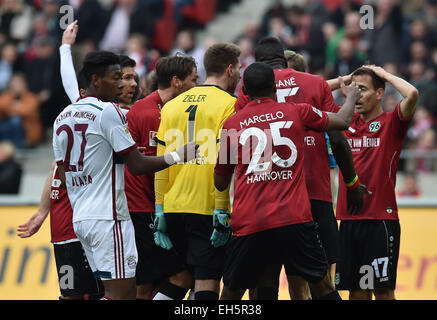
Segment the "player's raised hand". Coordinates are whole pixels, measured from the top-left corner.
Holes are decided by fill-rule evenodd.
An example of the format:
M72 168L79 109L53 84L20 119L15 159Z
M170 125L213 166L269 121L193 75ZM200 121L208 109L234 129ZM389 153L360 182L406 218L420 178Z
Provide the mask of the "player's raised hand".
M359 184L356 188L347 190L347 207L348 211L351 215L355 215L359 213L363 208L364 202L364 195L366 194L371 196L372 192L368 190L366 186L362 184Z
M67 44L72 45L75 43L76 37L78 30L78 21L76 20L69 25L68 26L63 33L62 40L62 44Z

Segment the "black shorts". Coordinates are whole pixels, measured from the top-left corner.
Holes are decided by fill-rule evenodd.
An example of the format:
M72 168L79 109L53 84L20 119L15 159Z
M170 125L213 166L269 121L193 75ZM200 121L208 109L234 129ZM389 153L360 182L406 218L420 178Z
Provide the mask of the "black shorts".
M340 240L340 258L336 266L336 272L335 281L337 289L342 290L358 290L380 288L389 288L394 290L396 286L397 267L399 255L400 241L400 225L398 220L348 220L346 221L341 221L339 230Z
M86 255L80 242L80 240L63 244L53 244L54 248L54 252L57 270L60 288L60 291L63 297L75 296L88 294L92 295L97 294L104 294L104 288L101 279L95 278L87 260ZM70 280L70 274L72 277Z
M271 229L240 237L233 237L228 245L228 249L223 280L225 285L232 290L252 289L258 286L261 278L266 276L266 272L271 272L272 266L284 264L286 275L297 275L302 277L307 281L313 283L320 282L327 274L329 266L326 256L318 235L317 226L314 222L308 222Z
M183 255L188 269L193 275L194 279L199 280L217 280L221 279L223 272L225 256L225 246L217 248L213 247L210 240L213 230L213 220L212 215L206 215L187 213L166 213L165 215L169 234L176 251L178 252L179 256ZM177 259L174 263L181 263Z
M178 260L177 253L173 250L168 251L160 247L155 244L153 235L154 231L153 220L154 222L154 213L136 212L130 212L135 232L135 239L138 255L138 262L136 268L136 284L139 285L147 284L151 283L155 285L164 280L168 277L176 274L186 269L183 258L179 258L180 263L170 263L173 261Z
M334 214L332 203L323 201L315 200L310 200L313 219L318 225L318 229L321 241L325 251L329 264L333 264L337 262L339 257L339 237L338 226L336 218Z

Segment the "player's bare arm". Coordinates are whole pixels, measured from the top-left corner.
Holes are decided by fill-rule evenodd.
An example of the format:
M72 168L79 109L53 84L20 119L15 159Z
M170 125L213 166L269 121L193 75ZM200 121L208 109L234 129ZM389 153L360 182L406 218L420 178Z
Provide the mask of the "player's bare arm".
M416 88L405 80L402 79L386 71L382 68L377 66L371 65L364 66L374 71L376 75L393 85L399 92L403 97L400 107L402 114L403 118L410 118L414 114L419 95L417 88Z
M154 156L145 156L140 153L137 148L135 148L128 152L123 156L125 163L132 174L136 175L149 174L157 172L169 167L174 164L178 163L187 162L193 160L196 156L198 152L198 145L193 142L189 142L189 143L174 152L168 153L163 156L156 157Z
M327 83L332 91L336 90L341 88L341 81L343 81L345 85L350 85L350 84L352 80L352 74L348 74L350 75L341 76L337 77L338 78L326 80Z
M18 226L17 231L17 235L21 238L25 238L30 237L38 231L50 212L50 192L52 181L53 174L56 163L53 161L52 166L45 183L42 193L40 201L40 205L36 213L32 215L32 217L25 223Z

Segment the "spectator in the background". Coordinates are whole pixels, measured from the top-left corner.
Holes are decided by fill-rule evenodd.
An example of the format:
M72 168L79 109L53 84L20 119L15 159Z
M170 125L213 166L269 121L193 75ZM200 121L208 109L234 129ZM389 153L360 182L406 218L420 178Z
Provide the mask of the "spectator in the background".
M59 11L60 5L60 0L44 0L43 7L43 16L46 26L48 33L52 38L54 40L59 40L62 34L59 24L60 15Z
M107 17L104 10L100 4L98 0L69 0L69 5L73 6L74 12L74 16L78 21L78 25L80 25L76 40L76 46L85 42L91 41L96 46L102 38L106 25L107 21Z
M411 125L407 132L407 136L410 141L416 141L423 135L425 131L433 127L434 121L432 116L427 109L422 106L418 106Z
M435 32L437 31L437 0L427 0L424 9L424 18L428 26Z
M3 46L1 50L0 71L0 92L3 92L7 87L9 83L11 77L14 70L14 65L17 59L17 51L15 46L11 43L8 43Z
M394 0L380 0L376 2L374 25L374 29L366 29L365 34L366 40L369 50L370 63L381 66L390 61L394 62L397 64L400 62L401 54L399 47L401 39L403 21L399 4Z
M424 63L426 66L428 63L428 53L427 48L424 42L422 41L415 41L410 45L409 50L409 61L420 61Z
M403 35L402 47L403 55L403 60L405 64L415 58L411 56L411 52L410 47L415 43L422 43L425 48L431 49L436 47L436 34L427 26L426 22L418 18L411 21L408 28L408 32Z
M357 58L364 61L367 57L367 48L363 40L363 31L360 27L360 14L356 11L351 11L346 14L344 18L344 26L338 29L334 35L331 34L335 31L333 24L325 24L323 28L324 29L325 39L327 40L326 51L326 72L330 78L334 77L333 70L335 66L337 55L337 50L340 43L345 37L350 40Z
M403 183L398 193L397 194L398 197L421 197L422 193L419 186L418 180L415 173L411 172L406 172L403 177Z
M141 34L134 33L136 34L131 34L127 42L125 54L135 61L136 65L135 70L139 75L141 77L155 68L156 62L160 59L160 54L158 50L154 49L147 49L147 39Z
M350 0L343 0L341 4L330 16L330 21L334 23L338 28L340 28L344 26L345 16L350 12L358 12L360 9L360 3L359 5L356 1Z
M176 41L176 48L172 51L171 55L181 54L182 55L191 56L195 59L196 63L198 76L198 81L201 85L206 79L206 73L205 68L203 62L203 58L206 50L204 47L196 45L195 40L194 32L191 30L183 30L178 33Z
M39 104L38 97L29 91L28 88L25 75L21 73L15 73L11 79L9 89L0 96L0 140L8 140L13 142L16 147L20 148L25 146L28 147L36 146L41 141L42 135L42 127L39 115Z
M435 159L433 158L424 157L424 154L431 152L436 149L436 141L435 137L436 133L432 128L425 130L421 136L418 141L415 149L418 154L416 161L416 166L417 170L421 172L428 173L436 169L435 166Z
M312 73L316 73L324 69L325 61L325 56L324 52L325 48L324 35L322 29L324 22L323 17L310 15L307 11L306 8L298 5L293 5L288 9L286 17L288 25L292 28L294 39L292 45L286 43L289 49L299 52L303 55L308 57L308 67Z
M239 40L243 38L250 39L251 41L253 46L258 43L258 42L261 38L261 33L260 35L258 24L255 22L250 20L246 22L244 26L243 33L238 37L234 40L234 43L238 43Z
M134 11L137 5L137 0L121 0L116 2L116 6L113 10L109 23L106 29L103 37L99 45L99 49L110 51L117 53L122 52L125 48L129 36L130 30L130 18Z
M0 142L0 194L18 194L20 189L21 179L22 173L23 171L21 165L14 159L15 149L12 143L3 141L5 142Z
M351 73L355 70L363 65L365 61L360 59L356 54L354 46L352 41L348 38L344 37L339 44L337 51L337 56L336 63L334 69L333 75L334 77L347 75Z
M32 8L26 4L24 0L3 0L0 7L0 32L6 36L8 40L21 41L25 41L28 37L30 33L32 26L32 19L33 15Z
M281 42L285 44L286 47L292 47L297 46L297 41L295 36L293 36L292 30L284 21L281 17L274 17L270 19L269 24L269 29L268 36L272 36L278 38Z

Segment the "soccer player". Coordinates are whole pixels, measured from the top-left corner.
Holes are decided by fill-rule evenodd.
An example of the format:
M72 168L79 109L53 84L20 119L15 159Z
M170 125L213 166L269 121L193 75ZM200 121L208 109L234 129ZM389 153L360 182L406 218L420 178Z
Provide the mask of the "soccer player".
M337 264L336 282L338 290L349 290L349 299L372 300L372 293L376 300L395 299L395 289L400 240L400 227L395 192L397 166L402 146L410 121L414 114L418 97L418 90L406 81L389 73L380 67L372 66L364 66L352 72L352 80L361 88L362 96L356 104L354 117L348 130L344 132L351 146L358 177L352 183L356 184L360 181L368 186L373 193L372 201L366 202L361 212L351 215L347 209L346 188L351 186L340 180L337 208L337 218L340 222L340 258ZM403 97L393 112L384 112L381 104L386 81L395 87ZM373 267L373 272L362 281L364 274L360 273L363 266Z
M116 103L122 93L122 75L119 56L108 51L90 52L85 58L81 72L85 88L85 95L77 102L66 107L54 122L53 147L61 181L66 185L69 199L73 209L73 227L84 248L92 271L104 280L105 296L110 299L126 299L135 297L135 273L137 257L133 226L129 215L124 188L124 162L132 173L137 175L151 173L164 169L178 162L189 161L195 157L197 145L191 143L161 157L150 157L141 155L127 128L127 120Z
M52 167L46 181L41 197L40 205L37 212L25 223L18 226L17 233L19 237L24 238L30 237L38 231L50 212L50 218L51 240L53 244L59 282L65 273L64 268L71 267L73 271L73 280L74 284L72 288L60 286L61 295L59 300L71 300L101 298L104 293L104 288L101 279L95 278L87 261L85 253L79 240L74 233L72 220L73 212L68 197L66 188L61 183L55 161L53 162Z
M240 65L239 58L241 50L238 46L228 43L218 43L209 47L204 56L204 64L207 74L207 78L204 84L190 89L167 103L161 113L161 121L157 135L158 143L157 155L186 141L196 141L200 146L199 156L190 163L176 166L155 174L155 224L156 228L155 237L156 244L166 249L170 249L174 246L177 251L186 253L181 260L173 263L187 264L195 281L195 300L217 300L219 296L220 280L222 276L225 253L225 245L230 235L229 222L229 189L221 192L214 189L213 172L217 154L217 140L224 121L233 114L236 98L232 95L240 78ZM171 276L170 282L175 283Z
M311 214L304 176L303 165L304 161L311 161L304 154L304 137L307 129L322 131L346 129L352 119L354 104L361 94L353 82L347 89L348 93L344 107L337 113L325 113L308 104L280 103L276 102L276 90L275 75L271 67L263 63L254 63L247 68L244 74L244 86L250 100L248 105L225 122L220 139L220 150L214 175L215 185L218 190L225 190L229 185L235 169L236 180L231 225L233 236L229 244L224 276L224 286L221 299L240 299L246 289L259 286L259 281L270 269L271 264L284 265L287 275L298 275L308 281L316 298L334 300L341 299L328 277L328 262L318 235L318 231Z
M338 227L333 210L330 179L329 158L324 133L308 129L304 138L304 147L305 158L309 159L304 166L306 183L311 204L311 209L314 220L318 226L321 240L330 264L334 264L338 259L339 242L338 235ZM287 67L287 63L282 46L278 39L271 37L266 37L260 40L255 50L255 61L264 62L271 66L274 70L277 87L277 102L308 103L323 111L336 112L340 109L334 102L329 86L322 77L295 70ZM350 183L356 175L349 146L341 131L330 131L328 133L334 156L345 180ZM352 213L360 211L363 205L363 195L367 191L364 186L358 185L348 191L348 203ZM290 288L293 299L309 299L308 286L300 277L290 277ZM258 295L263 289L267 292L261 296L268 300L277 298L280 267L272 273L277 273L277 278L271 283L266 283L266 288L258 288ZM241 110L248 101L248 97L240 93L236 105L236 111Z
M155 245L153 224L155 208L154 174L135 176L125 167L125 188L130 215L135 229L135 235L138 254L138 261L136 273L137 299L143 299L150 300L157 283L172 275L176 286L167 282L160 290L161 294L178 301L183 298L192 285L191 275L185 270L185 266L175 265L166 261L176 254L175 250L167 251ZM156 72L158 84L158 89L146 97L136 102L127 114L129 131L137 145L144 148L143 154L155 157L157 147L155 136L158 131L162 109L166 103L187 90L197 85L197 78L196 65L194 59L190 57L173 56L161 58L156 65Z

